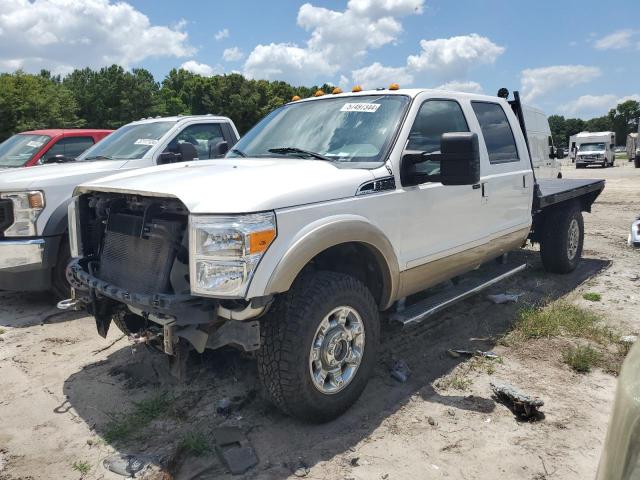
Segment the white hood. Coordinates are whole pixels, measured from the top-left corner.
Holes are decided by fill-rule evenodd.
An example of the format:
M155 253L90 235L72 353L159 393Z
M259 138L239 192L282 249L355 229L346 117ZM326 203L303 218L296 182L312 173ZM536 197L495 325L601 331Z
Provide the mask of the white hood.
M0 192L31 190L35 189L44 190L49 186L60 187L63 183L69 185L70 193L77 184L114 172L121 168L127 161L89 161L54 164L48 164L40 166L2 170L0 174Z
M340 168L326 161L291 159L248 159L230 158L214 160L173 164L120 173L80 186L76 192L98 191L140 194L145 196L174 197L180 199L192 213L240 213L270 210L354 196L360 185L375 178L369 170Z

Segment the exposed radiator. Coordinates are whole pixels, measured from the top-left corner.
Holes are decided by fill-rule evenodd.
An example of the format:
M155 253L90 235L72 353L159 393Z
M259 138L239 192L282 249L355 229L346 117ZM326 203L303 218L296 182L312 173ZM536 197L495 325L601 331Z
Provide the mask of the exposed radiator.
M142 217L128 214L119 213L110 215L99 262L98 278L136 293L166 293L170 291L170 273L176 254L176 246L180 244L183 227L182 222L154 219L146 222L142 236Z

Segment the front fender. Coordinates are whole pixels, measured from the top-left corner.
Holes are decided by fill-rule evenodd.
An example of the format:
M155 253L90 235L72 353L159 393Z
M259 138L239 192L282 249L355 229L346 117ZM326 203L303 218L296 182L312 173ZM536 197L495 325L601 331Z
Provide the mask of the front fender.
M363 217L354 215L340 215L314 221L300 230L285 247L279 249L278 258L260 264L249 290L249 297L271 295L288 291L301 270L316 256L331 247L345 243L359 243L368 246L376 258L383 277L383 289L380 305L381 309L387 309L395 299L398 291L399 266L396 254L391 243L383 231ZM266 271L272 267L275 261L275 265L270 274Z

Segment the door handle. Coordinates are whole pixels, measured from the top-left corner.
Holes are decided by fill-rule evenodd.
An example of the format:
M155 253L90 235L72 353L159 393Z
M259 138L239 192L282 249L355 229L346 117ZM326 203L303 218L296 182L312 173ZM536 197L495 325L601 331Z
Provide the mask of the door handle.
M481 188L481 184L477 183L479 184L476 184L472 185L472 187L474 190L479 189Z

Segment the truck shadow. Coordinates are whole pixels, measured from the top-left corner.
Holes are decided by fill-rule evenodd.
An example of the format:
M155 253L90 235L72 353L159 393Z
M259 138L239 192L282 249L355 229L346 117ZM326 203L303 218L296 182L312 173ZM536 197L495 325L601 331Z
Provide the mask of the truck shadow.
M338 478L349 473L350 459L357 456L358 445L381 426L392 434L395 414L414 398L420 398L428 411L440 404L454 412L461 410L486 414L498 408L488 390L484 396L468 396L450 388L439 394L433 386L434 382L454 369L465 358L453 358L446 353L449 348L489 351L512 326L522 305L544 304L563 296L608 266L611 262L595 259L584 259L573 273L561 276L544 273L535 251L525 251L521 253L530 266L527 270L491 288L488 293L525 293L516 304L495 305L480 294L456 305L420 325L405 330L389 324L383 315L381 351L374 375L360 400L340 418L323 425L307 424L283 415L259 395L254 361L236 351L222 350L191 358L189 381L179 384L167 379L167 367L163 356L140 349L133 354L128 346L116 351L105 360L87 365L65 381L64 390L67 400L60 408L60 414L77 415L123 453L139 453L159 455L170 465L175 479L235 478L285 479L301 464L310 467L336 457L342 457L345 470ZM209 441L212 429L221 426L237 425L246 433L261 463L240 477L230 477L211 449L201 457L189 456L184 447L178 448L182 438L197 433ZM162 392L168 401L158 415L146 422L121 412L136 411L135 402L154 397ZM399 359L404 360L412 372L407 382L400 383L390 377L389 368ZM433 428L425 415L420 421L422 428ZM122 429L122 425L133 425L132 430Z

